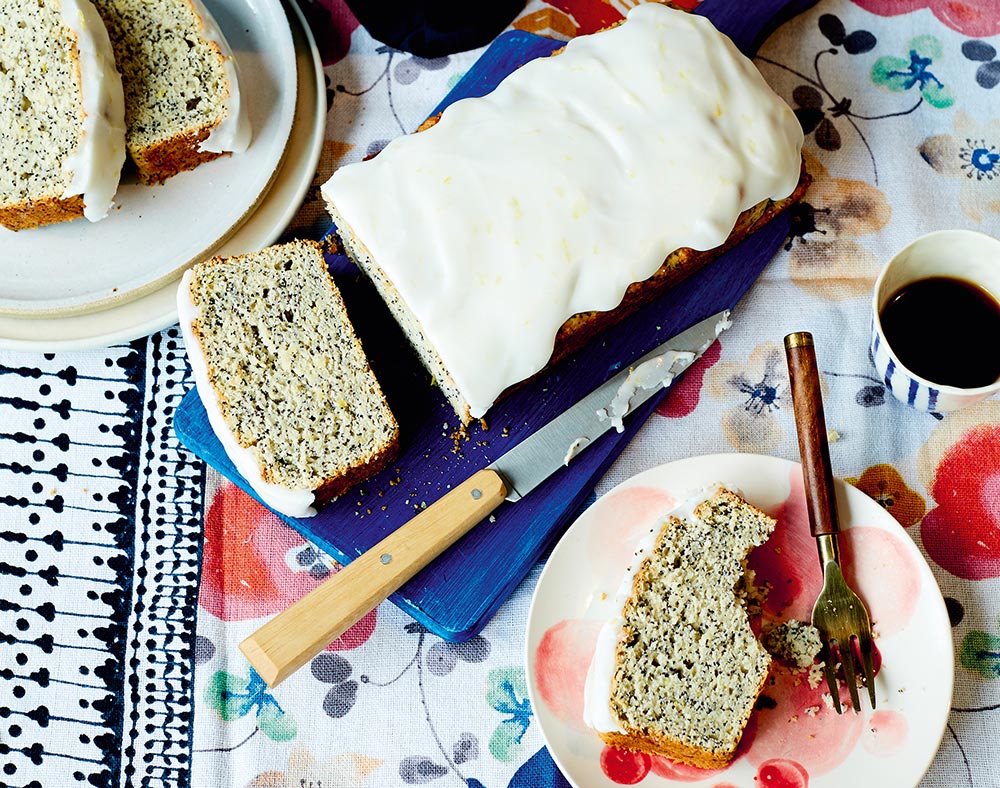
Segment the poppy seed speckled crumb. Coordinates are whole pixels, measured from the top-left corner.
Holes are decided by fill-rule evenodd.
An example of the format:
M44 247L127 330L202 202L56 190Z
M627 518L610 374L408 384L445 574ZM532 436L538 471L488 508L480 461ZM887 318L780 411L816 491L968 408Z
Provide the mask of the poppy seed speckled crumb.
M609 707L625 732L600 732L601 739L615 747L664 755L702 768L721 768L731 760L768 673L771 659L752 631L741 586L750 549L767 541L775 526L775 521L728 490L722 489L694 509L693 516L667 516L650 556L643 561L634 578L631 592L622 612L622 635L617 647Z
M149 184L159 183L179 172L191 169L224 154L202 149L202 144L227 116L231 86L225 67L225 55L208 34L210 21L201 17L208 12L191 0L93 0L107 27L125 91L126 146L142 181Z
M188 293L199 313L192 329L200 344L223 416L238 444L254 452L263 480L290 489L315 490L317 501L329 500L384 468L397 454L399 429L351 326L342 298L329 276L320 246L312 241L296 241L232 258L217 258L195 266Z
M69 220L85 215L95 221L107 215L124 158L121 80L115 70L108 35L90 0L4 0L0 7L0 225L16 231Z

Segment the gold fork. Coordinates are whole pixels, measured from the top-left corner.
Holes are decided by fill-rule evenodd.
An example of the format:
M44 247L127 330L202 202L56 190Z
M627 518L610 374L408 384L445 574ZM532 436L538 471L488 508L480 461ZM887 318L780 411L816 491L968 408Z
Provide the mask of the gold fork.
M861 709L854 653L855 641L862 660L863 677L872 709L876 706L872 652L872 637L870 619L864 604L847 583L841 570L838 537L840 530L819 377L812 334L798 331L785 337L785 348L804 479L811 532L816 539L825 583L813 609L812 623L819 631L823 645L820 655L826 680L837 712L842 713L840 694L835 671L838 662L842 667L855 713Z

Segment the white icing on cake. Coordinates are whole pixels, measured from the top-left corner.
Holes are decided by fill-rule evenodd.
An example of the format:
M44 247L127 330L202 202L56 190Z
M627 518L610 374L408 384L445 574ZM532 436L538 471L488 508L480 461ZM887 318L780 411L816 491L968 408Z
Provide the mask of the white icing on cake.
M118 186L120 174L125 158L124 94L121 79L116 69L114 57L107 31L96 9L89 0L62 0L60 8L63 21L77 37L83 118L81 137L77 147L63 160L63 171L72 175L62 198L83 195L84 217L93 222L106 217Z
M695 509L702 503L715 495L723 485L714 484L688 497L675 507L664 514L659 527L644 535L635 548L632 559L617 590L614 601L615 615L602 626L585 682L583 719L588 726L599 732L625 732L610 708L611 690L615 667L617 646L623 634L623 613L625 604L632 593L634 578L646 557L651 554L664 523L669 516L684 520L693 518Z
M322 192L408 305L476 417L482 416L502 391L545 367L560 326L575 313L616 308L629 284L649 278L672 251L685 246L703 251L720 245L730 234L740 212L768 198L781 199L793 192L800 174L801 127L789 107L772 92L754 66L705 19L652 3L632 8L623 26L570 41L562 54L524 64L487 97L458 101L428 131L396 139L372 160L340 168L324 186Z
M252 135L246 105L241 99L236 62L230 47L216 21L200 0L189 0L196 14L201 20L201 32L205 39L215 44L219 49L223 58L223 67L229 87L226 116L199 145L199 150L209 152L244 152L249 146Z
M198 339L191 328L200 314L190 295L190 285L194 272L189 269L182 278L177 294L178 316L198 393L209 419L209 423L236 469L268 507L287 516L301 518L316 515L314 506L315 496L312 490L293 490L262 480L256 456L251 450L238 443L226 423L215 390L210 384L207 365Z

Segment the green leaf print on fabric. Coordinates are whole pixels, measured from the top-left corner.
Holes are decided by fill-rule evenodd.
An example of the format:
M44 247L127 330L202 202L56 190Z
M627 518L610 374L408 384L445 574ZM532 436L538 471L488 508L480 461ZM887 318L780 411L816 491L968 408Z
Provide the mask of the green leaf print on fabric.
M297 725L293 717L285 712L271 694L266 684L256 671L251 668L248 677L220 671L213 674L204 691L204 699L207 705L218 713L223 721L230 722L246 716L252 711L256 712L257 726L264 735L276 742L290 741L297 735Z
M965 635L960 650L960 661L963 667L986 680L993 680L1000 679L1000 637L982 631L972 630Z
M893 92L905 92L917 87L924 100L935 108L946 108L954 103L954 96L950 89L941 82L929 68L935 60L941 58L943 51L941 43L935 36L923 35L910 40L908 58L889 55L880 57L874 64L871 71L871 79L877 85Z
M494 758L504 763L515 761L520 755L524 745L524 737L531 723L532 712L528 698L523 667L512 666L493 670L488 675L486 701L491 707L505 716L495 730L489 742L489 749Z

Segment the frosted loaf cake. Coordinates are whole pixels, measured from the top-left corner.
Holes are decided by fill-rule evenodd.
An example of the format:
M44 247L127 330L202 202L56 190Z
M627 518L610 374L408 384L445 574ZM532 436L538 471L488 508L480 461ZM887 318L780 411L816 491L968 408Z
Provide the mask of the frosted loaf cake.
M703 768L721 768L731 760L768 673L771 658L752 632L746 608L746 559L750 550L768 540L776 522L728 490L717 487L678 506L666 516L665 522L638 546L614 601L620 614L602 627L586 681L584 719L606 743L620 748L662 755Z
M570 41L559 55L526 63L486 97L455 102L428 130L394 140L372 160L342 167L323 187L323 193L349 253L374 281L440 387L464 421L482 416L506 388L535 374L550 360L561 327L573 316L616 309L630 285L651 279L677 249L709 250L721 246L735 229L745 232L769 204L792 194L800 180L801 128L788 106L770 90L751 62L705 19L649 2L632 9L623 25Z
M321 250L313 241L297 241L232 258L215 258L186 271L178 291L179 318L198 391L212 427L239 472L270 507L289 516L303 517L315 514L314 504L333 498L384 468L397 455L399 430L352 327L339 292L329 276Z
M121 79L116 69L107 31L90 0L4 0L0 5L0 224L14 231L84 217L94 222L105 217L110 209L124 159L124 108Z
M249 146L251 135L245 103L241 99L235 60L219 27L200 0L94 0L108 29L125 92L126 145L144 183L159 183L181 171L188 170L228 152L241 152Z

